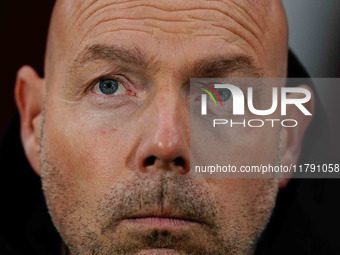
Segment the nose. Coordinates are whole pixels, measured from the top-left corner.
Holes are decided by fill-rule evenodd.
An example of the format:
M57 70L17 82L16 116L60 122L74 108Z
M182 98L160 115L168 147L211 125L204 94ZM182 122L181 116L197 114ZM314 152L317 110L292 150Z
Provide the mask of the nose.
M155 96L148 108L150 109L145 115L148 117L144 120L148 122L148 126L136 152L136 158L139 171L143 173L149 173L153 171L173 171L178 174L183 175L188 174L190 167L190 158L189 143L190 143L189 132L190 126L189 111L184 100L179 96L173 95L173 92L167 92L158 98Z

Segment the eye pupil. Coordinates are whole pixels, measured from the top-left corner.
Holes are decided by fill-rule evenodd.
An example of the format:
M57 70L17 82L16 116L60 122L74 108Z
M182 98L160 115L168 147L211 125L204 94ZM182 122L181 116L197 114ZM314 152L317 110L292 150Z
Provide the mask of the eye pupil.
M110 79L108 79L100 81L99 86L100 91L104 94L106 95L110 95L114 93L118 90L118 81Z

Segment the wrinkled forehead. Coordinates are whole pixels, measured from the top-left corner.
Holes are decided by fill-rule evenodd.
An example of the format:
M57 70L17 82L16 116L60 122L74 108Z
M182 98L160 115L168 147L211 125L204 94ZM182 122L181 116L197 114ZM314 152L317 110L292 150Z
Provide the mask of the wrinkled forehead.
M165 23L182 22L184 26L176 26L176 33L182 32L187 33L193 31L188 31L189 23L194 23L204 29L204 21L210 21L220 22L220 25L228 23L242 26L246 29L255 34L259 34L261 30L265 30L268 24L268 19L273 8L275 0L187 0L100 0L58 0L55 9L54 17L52 18L56 20L54 29L63 34L58 37L65 39L69 37L74 43L76 34L79 41L84 40L86 36L96 36L103 31L102 27L112 27L113 30L116 23L125 23L126 29L130 29L129 24L136 26L134 20L139 19L141 25L148 25L152 31L152 22L161 22ZM165 32L173 32L169 26L165 28ZM177 30L182 27L183 31Z
M267 46L265 42L271 27L276 23L280 16L274 13L280 11L279 0L161 0L58 0L53 14L48 45L48 51L57 49L65 53L64 58L71 50L75 54L91 42L101 40L105 42L105 35L111 35L115 32L119 41L124 41L124 34L131 32L143 33L157 42L171 41L171 37L180 37L182 41L196 37L201 37L206 35L220 37L221 34L225 34L228 42L243 40L240 46L245 45L255 51L265 50ZM154 50L154 45L149 47Z
M101 19L126 19L154 17L155 13L159 14L159 17L163 16L164 20L173 16L183 19L195 18L197 15L203 18L217 19L223 16L236 20L242 17L245 21L256 23L260 28L264 28L266 24L270 10L277 0L190 0L123 0L67 0L58 0L56 5L57 19L61 18L58 23L62 22L65 27L83 26L83 29L91 29L91 22L100 22Z
M220 9L221 12L226 11L229 9L237 9L249 14L262 14L266 12L271 5L275 4L276 0L205 0L185 0L187 1L179 0L99 0L56 0L56 8L60 9L65 15L74 16L80 15L87 11L94 11L109 7L116 7L116 8L137 6L142 7L151 7L159 10L184 11L196 8L203 9L208 9L212 6L217 7L216 10Z

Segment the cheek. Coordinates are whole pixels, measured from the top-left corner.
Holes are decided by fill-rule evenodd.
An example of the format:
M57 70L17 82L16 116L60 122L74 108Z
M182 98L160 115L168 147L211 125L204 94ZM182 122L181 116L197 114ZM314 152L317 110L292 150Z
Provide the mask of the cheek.
M228 123L216 125L214 128L212 122L215 117L208 118L191 118L191 130L190 143L192 155L190 163L194 166L216 166L217 164L221 166L235 166L238 170L242 166L257 166L277 163L276 160L279 154L280 136L280 127L276 121L273 128L271 122L263 120L263 127L250 127L248 124L248 119L261 119L258 117L251 118L245 117L236 117L224 119ZM271 116L267 119L280 119L275 116ZM259 121L252 124L259 125Z
M239 236L250 236L258 234L265 225L271 215L275 202L278 190L278 180L274 179L222 179L218 180L211 180L209 184L214 187L214 195L219 206L221 218L224 219L225 229L237 232L238 231L243 233L238 233Z
M126 158L122 155L128 155L128 150L131 144L129 132L126 132L112 125L113 121L104 118L97 115L93 117L83 116L78 116L71 111L68 116L63 113L63 118L58 118L58 114L52 113L53 119L46 115L46 121L44 139L44 149L45 149L51 164L55 166L65 181L72 180L74 192L81 189L83 195L88 196L99 197L112 187L115 182L127 174L126 167Z
M234 141L235 146L230 147L231 153L234 157L236 165L249 165L272 164L276 158L278 153L279 147L279 128L274 128L269 127L265 128L250 128L237 136Z
M278 190L278 184L279 180L275 179L233 179L223 178L225 179L209 180L210 184L215 187L216 192L215 196L219 198L221 204L225 204L227 206L232 206L233 202L238 206L242 206L246 203L241 203L247 201L247 206L251 206L255 205L257 201L264 199L267 195L270 197L275 197ZM237 203L236 202L241 202Z
M206 143L203 149L207 155L211 155L211 165L216 165L216 164L228 166L235 166L237 170L242 166L257 166L270 164L273 165L276 161L279 151L279 128L245 128L241 127L234 130L225 135L226 139L217 140L212 144L216 148L213 153L209 153L209 148L211 152L214 149L209 147L209 143Z

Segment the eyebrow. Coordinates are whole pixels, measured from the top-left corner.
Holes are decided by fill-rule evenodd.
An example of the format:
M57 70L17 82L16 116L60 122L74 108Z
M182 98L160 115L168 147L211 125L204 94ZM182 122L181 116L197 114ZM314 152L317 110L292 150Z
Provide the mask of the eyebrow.
M197 78L217 78L224 75L233 73L237 71L243 72L247 77L258 78L263 77L263 70L255 64L253 57L241 55L230 58L222 57L213 57L205 59L199 60L194 64L192 70L190 71L191 77L197 76Z
M89 62L99 60L103 60L109 62L119 62L128 65L134 65L140 67L145 67L149 65L150 61L146 61L146 58L138 48L128 49L119 47L114 45L110 46L99 44L93 44L95 45L88 46L78 54L76 58L73 62L71 69L75 71L80 67Z
M112 62L131 67L141 68L145 70L151 66L161 66L159 62L156 62L154 58L147 57L141 50L136 47L134 48L128 48L116 46L115 45L109 46L101 44L95 44L85 47L77 56L72 65L71 70L72 73L77 72L78 69L90 62L98 60L103 60L107 62ZM216 56L218 57L210 57L198 60L192 64L188 63L185 69L187 71L184 75L188 78L210 78L217 77L232 73L236 71L242 71L246 76L259 78L263 76L263 70L255 64L253 57L242 55L238 56L231 57Z

